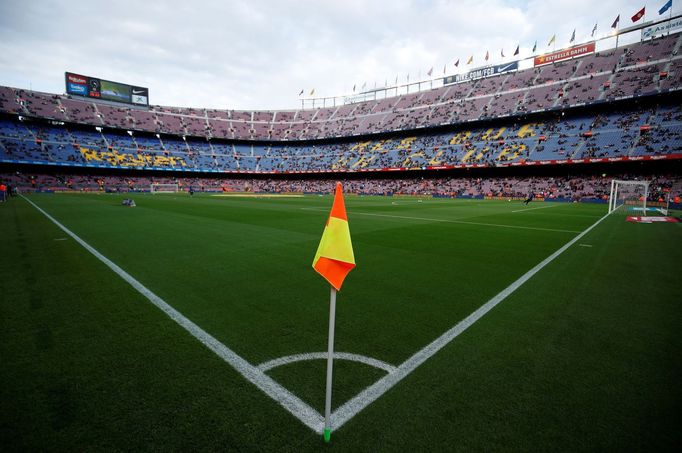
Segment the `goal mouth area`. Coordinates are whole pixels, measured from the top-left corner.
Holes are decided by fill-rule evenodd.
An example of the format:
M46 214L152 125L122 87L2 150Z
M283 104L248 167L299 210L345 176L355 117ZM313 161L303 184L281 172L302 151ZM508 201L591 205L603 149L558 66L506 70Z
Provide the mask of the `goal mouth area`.
M179 184L165 183L155 183L150 186L149 192L153 194L164 193L176 193L180 192Z

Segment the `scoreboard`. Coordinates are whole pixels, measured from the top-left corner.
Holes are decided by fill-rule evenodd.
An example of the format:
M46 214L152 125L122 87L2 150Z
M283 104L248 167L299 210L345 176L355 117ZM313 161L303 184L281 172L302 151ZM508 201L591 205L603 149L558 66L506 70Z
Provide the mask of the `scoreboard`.
M65 74L66 92L67 94L130 104L145 106L149 106L149 92L148 88L135 86L67 72Z

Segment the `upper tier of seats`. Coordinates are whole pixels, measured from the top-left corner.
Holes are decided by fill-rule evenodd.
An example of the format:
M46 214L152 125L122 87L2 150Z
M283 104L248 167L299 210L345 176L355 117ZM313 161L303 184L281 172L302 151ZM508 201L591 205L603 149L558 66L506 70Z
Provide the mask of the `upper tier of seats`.
M680 33L595 54L572 60L408 94L339 106L289 111L245 111L153 106L148 109L95 102L78 98L0 86L0 112L106 127L187 136L261 141L312 140L406 130L505 116L666 92L682 88L682 56L678 55L682 40Z

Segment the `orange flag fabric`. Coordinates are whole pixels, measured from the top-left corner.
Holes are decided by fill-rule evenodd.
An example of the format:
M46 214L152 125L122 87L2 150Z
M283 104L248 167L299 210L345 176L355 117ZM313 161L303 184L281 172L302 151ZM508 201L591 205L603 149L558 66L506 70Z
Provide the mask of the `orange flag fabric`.
M315 256L311 266L339 292L344 280L350 271L356 266L342 191L342 184L337 181L334 199L331 211Z

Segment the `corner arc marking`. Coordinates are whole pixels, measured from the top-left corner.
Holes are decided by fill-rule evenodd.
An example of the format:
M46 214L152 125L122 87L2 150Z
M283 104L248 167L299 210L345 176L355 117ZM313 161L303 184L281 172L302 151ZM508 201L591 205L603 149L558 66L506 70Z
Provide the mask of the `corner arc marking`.
M327 358L327 352L315 352L311 353L303 353L277 358L257 365L258 369L264 372L272 369L281 366L301 361L320 360ZM396 367L380 360L357 354L341 352L334 352L334 359L352 361L362 363L385 371L390 374L396 371Z

